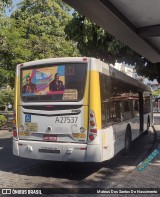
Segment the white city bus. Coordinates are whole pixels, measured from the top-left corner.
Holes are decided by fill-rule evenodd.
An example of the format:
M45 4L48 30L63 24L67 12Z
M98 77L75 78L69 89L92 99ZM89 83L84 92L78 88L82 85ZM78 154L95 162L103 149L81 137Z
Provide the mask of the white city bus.
M101 162L110 159L116 155L120 150L124 149L129 150L131 142L135 139L142 133L149 128L152 123L152 101L150 88L136 80L117 70L105 63L95 58L73 57L69 58L57 58L47 59L29 62L18 65L16 72L15 95L15 126L13 132L13 154L22 157L34 159L61 161L88 162Z

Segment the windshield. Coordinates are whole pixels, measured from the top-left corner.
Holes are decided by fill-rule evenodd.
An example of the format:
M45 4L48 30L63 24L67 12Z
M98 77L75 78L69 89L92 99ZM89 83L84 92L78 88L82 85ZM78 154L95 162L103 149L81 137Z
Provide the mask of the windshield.
M48 101L77 101L83 99L85 81L86 77L86 72L87 64L81 63L64 63L64 64L33 66L35 67L26 68L22 68L21 73L21 92L22 100L26 102L37 101L35 102Z

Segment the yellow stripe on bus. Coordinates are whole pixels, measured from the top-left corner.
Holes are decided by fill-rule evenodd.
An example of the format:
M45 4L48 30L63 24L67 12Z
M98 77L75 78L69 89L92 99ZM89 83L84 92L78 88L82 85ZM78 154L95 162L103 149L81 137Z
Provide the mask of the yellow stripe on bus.
M96 121L97 129L101 129L101 104L100 91L99 74L97 71L90 71L90 85L89 83L90 89L90 109L94 111L96 119Z
M19 110L20 102L20 90L19 92L20 88L19 86L20 82L20 79L17 75L16 78L15 83L15 87L14 102L14 107L16 115L16 123L18 128L20 125L21 119Z
M87 130L88 130L88 108L89 110L88 106L89 102L89 97L88 99L89 95L89 72L87 72L87 75L85 87L84 100L84 104L83 102L84 106L84 129Z

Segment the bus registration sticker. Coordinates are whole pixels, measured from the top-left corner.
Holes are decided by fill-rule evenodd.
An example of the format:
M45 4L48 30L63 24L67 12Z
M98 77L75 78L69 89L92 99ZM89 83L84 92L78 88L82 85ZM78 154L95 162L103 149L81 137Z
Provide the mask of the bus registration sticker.
M28 132L24 131L20 131L19 134L21 136L29 136L31 134Z
M86 138L86 134L82 133L72 133L72 136L75 138Z
M38 124L36 123L30 122L26 122L25 125L25 131L28 132L37 132L38 128Z
M63 98L61 99L66 100L77 100L78 96L78 93L76 89L67 89L64 91Z

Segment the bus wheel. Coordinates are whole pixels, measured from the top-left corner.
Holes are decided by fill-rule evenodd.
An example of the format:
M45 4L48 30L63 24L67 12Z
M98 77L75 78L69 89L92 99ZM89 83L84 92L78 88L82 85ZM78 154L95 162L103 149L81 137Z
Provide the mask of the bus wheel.
M132 138L131 135L131 129L129 125L126 130L125 139L125 154L129 155L128 154L130 153L131 147Z

